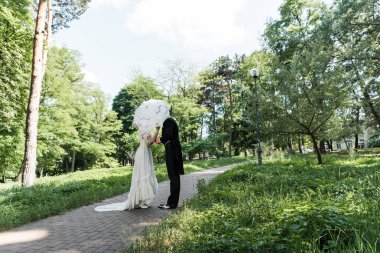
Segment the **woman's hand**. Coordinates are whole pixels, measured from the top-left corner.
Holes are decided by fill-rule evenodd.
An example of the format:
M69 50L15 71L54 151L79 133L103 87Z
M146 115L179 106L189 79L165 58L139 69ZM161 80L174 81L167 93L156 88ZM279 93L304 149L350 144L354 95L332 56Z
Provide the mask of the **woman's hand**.
M156 140L157 141L154 143L159 144L161 143L160 138L161 137L157 137Z
M156 132L154 136L154 143L159 144L160 142L157 142L157 138L158 140L159 141L158 132L159 134L160 126L156 126Z

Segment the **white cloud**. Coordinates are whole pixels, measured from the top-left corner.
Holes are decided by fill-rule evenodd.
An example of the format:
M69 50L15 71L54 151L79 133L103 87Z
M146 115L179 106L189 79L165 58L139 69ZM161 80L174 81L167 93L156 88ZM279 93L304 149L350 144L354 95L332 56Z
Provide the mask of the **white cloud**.
M247 0L150 0L141 0L135 5L133 10L127 18L127 25L128 29L136 33L147 35L154 35L162 39L188 46L198 48L209 49L224 48L236 43L242 42L248 36L248 32L241 26L237 24L236 20L240 12L244 6Z

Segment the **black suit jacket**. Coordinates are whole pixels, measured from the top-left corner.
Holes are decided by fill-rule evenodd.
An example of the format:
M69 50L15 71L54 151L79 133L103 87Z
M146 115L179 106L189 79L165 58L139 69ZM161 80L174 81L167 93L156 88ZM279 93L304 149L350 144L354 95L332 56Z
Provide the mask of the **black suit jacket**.
M164 121L162 131L161 143L165 144L165 150L168 169L174 170L178 170L178 172L183 176L184 172L182 153L182 149L179 140L178 126L173 118L169 118ZM168 168L173 167L175 168Z

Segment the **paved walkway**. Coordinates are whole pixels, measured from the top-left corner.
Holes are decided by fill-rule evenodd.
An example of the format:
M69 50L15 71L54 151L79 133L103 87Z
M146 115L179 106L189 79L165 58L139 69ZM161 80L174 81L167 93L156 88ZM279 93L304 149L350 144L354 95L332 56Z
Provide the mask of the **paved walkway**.
M163 210L156 207L161 203L166 202L169 192L169 181L160 182L158 193L153 203L153 207L148 209L140 209L129 211L97 212L93 210L96 206L123 201L127 198L127 194L120 195L103 201L99 203L86 206L67 212L61 215L54 216L41 220L1 233L0 234L0 253L23 252L24 253L43 252L67 253L92 252L118 252L132 241L136 240L142 233L146 226L157 225L161 220L177 210ZM181 176L181 187L180 206L187 200L197 193L196 186L199 179L204 179L208 181L231 167L231 165L199 172L196 172Z

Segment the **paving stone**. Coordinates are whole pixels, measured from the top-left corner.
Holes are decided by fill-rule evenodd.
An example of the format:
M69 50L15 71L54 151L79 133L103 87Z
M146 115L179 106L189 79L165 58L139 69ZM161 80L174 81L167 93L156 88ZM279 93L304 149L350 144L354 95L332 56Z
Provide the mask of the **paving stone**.
M165 202L169 194L169 181L160 182L158 192L156 197L152 203L153 207L146 209L140 209L129 211L97 212L93 209L97 206L123 201L127 198L127 194L123 194L103 201L99 203L93 204L69 211L63 214L54 216L0 233L0 253L39 253L43 252L66 253L99 252L109 253L110 252L118 252L141 235L146 227L158 224L164 218L179 210L164 210L156 208L158 205ZM197 193L196 187L198 180L203 179L207 182L219 174L224 172L233 166L225 166L219 168L196 172L181 176L181 192L179 204L180 206ZM6 233L12 233L13 236L12 243L2 242L1 237L6 235ZM25 238L33 238L33 240L25 240Z

